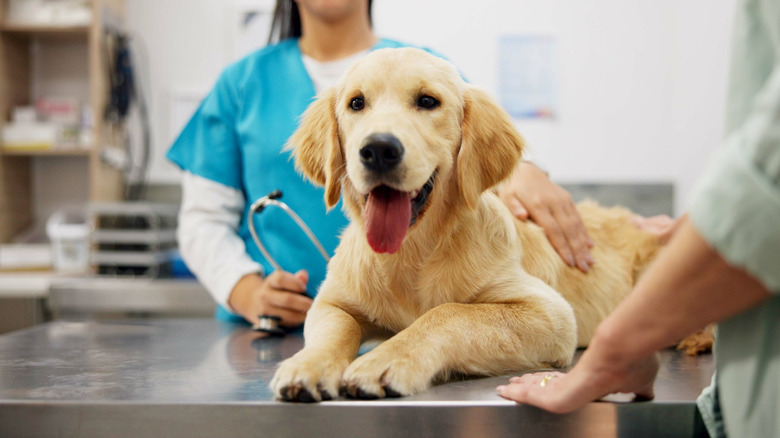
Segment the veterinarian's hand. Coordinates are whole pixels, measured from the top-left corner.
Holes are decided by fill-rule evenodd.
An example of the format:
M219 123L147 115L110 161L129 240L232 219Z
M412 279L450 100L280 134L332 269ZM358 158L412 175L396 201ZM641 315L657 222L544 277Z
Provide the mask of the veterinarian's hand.
M582 220L569 193L549 179L545 173L532 163L523 162L517 168L509 181L502 185L497 192L514 216L521 220L530 219L543 228L549 240L564 262L586 273L595 262L590 253L593 242L589 237Z
M313 300L305 294L308 280L308 273L302 269L294 274L282 271L276 271L264 278L256 274L250 274L243 277L236 285L230 295L228 302L232 309L254 325L259 322L258 316L264 314L282 317L281 326L296 326L303 323L307 312L311 306Z
M658 215L650 217L645 217L638 215L634 215L631 220L634 225L643 230L657 236L662 243L667 243L687 216L687 212L685 214L675 219L672 218L667 215Z
M635 393L635 401L648 400L654 398L653 385L659 366L655 353L634 362L589 354L589 348L574 368L567 374L555 372L540 372L511 378L509 385L496 387L497 392L501 397L518 402L533 405L557 413L568 413L612 393Z

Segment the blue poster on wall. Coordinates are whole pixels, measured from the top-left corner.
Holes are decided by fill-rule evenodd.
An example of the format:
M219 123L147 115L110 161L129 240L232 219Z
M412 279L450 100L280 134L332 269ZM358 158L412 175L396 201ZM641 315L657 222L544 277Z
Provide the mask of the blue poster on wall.
M548 35L528 34L506 35L499 37L499 59L498 63L499 83L499 100L506 111L514 118L536 118L551 119L556 117L557 107L556 41L554 37Z

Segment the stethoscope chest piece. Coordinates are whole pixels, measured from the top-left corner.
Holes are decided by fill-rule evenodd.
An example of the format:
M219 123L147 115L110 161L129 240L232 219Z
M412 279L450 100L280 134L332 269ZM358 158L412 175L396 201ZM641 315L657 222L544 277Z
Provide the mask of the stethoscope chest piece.
M272 336L284 336L285 332L279 325L281 318L277 316L271 315L259 315L259 322L252 326L252 330L268 334Z

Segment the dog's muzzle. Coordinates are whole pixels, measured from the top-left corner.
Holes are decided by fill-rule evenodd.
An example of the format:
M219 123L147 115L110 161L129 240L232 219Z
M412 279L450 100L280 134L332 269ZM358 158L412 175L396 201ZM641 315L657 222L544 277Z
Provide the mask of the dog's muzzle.
M404 149L399 139L393 135L388 133L375 133L366 137L359 152L362 164L370 171L378 173L384 173L393 170L402 160L404 153Z

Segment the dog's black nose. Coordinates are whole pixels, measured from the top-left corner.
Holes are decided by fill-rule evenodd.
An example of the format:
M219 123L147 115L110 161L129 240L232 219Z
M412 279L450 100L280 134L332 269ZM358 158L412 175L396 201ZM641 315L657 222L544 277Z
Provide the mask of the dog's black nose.
M366 138L360 151L361 161L368 170L379 172L384 172L393 169L401 160L404 153L404 149L399 139L392 134L382 133L376 133L370 135Z

